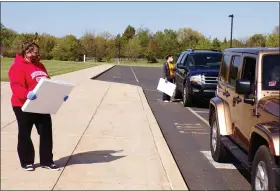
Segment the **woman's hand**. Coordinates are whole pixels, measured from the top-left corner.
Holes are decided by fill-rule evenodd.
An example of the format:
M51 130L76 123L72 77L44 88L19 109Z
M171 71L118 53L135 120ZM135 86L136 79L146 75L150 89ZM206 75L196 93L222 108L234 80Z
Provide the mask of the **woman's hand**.
M70 96L65 96L64 99L65 102L69 97Z
M29 91L28 95L27 93L27 99L31 100L35 100L37 98L36 94L32 91Z

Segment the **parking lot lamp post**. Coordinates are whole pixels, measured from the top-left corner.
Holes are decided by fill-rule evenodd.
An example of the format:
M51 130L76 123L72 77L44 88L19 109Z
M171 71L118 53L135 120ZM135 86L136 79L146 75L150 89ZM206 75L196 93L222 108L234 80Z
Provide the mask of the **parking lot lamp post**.
M230 44L230 48L232 48L232 41L233 27L233 19L234 15L232 14L228 16L231 17L231 31Z

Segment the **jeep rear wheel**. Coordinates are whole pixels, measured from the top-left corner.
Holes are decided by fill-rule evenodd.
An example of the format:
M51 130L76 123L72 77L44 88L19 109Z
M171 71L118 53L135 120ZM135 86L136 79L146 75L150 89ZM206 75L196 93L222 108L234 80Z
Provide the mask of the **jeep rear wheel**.
M211 124L210 133L210 145L212 158L217 162L224 162L227 160L228 152L225 147L221 140L221 137L219 127L217 123L216 117L216 113L214 112L211 119L212 120Z
M252 190L276 190L275 185L275 181L272 168L274 165L274 161L267 147L268 146L262 145L264 146L260 146L256 153L253 161L252 170L251 182L252 184Z
M187 87L187 85L185 85L183 89L183 103L184 107L190 106L192 102L192 98Z

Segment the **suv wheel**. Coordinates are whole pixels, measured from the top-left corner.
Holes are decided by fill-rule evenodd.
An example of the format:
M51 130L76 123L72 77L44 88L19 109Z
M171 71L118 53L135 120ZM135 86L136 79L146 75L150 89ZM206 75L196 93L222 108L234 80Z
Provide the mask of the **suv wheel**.
M211 119L212 120L211 124L210 133L210 145L212 158L217 162L224 162L227 160L228 152L225 147L221 140L220 130L219 129L216 118L216 113L214 112Z
M183 103L184 107L190 106L192 101L192 98L188 90L188 88L186 84L183 89Z
M260 146L256 153L253 161L252 170L251 182L252 184L252 190L276 190L275 186L275 182L272 168L274 165L274 161L267 147L268 146L262 145L264 146Z

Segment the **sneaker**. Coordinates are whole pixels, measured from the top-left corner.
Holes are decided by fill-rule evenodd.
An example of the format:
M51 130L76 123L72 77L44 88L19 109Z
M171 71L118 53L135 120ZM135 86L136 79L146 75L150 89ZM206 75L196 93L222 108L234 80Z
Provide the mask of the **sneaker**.
M60 169L54 164L50 164L52 165L46 165L40 166L43 168L53 170L59 171Z
M170 102L167 100L163 101L166 102Z
M34 171L35 170L33 164L29 164L22 167L22 168L27 171Z

